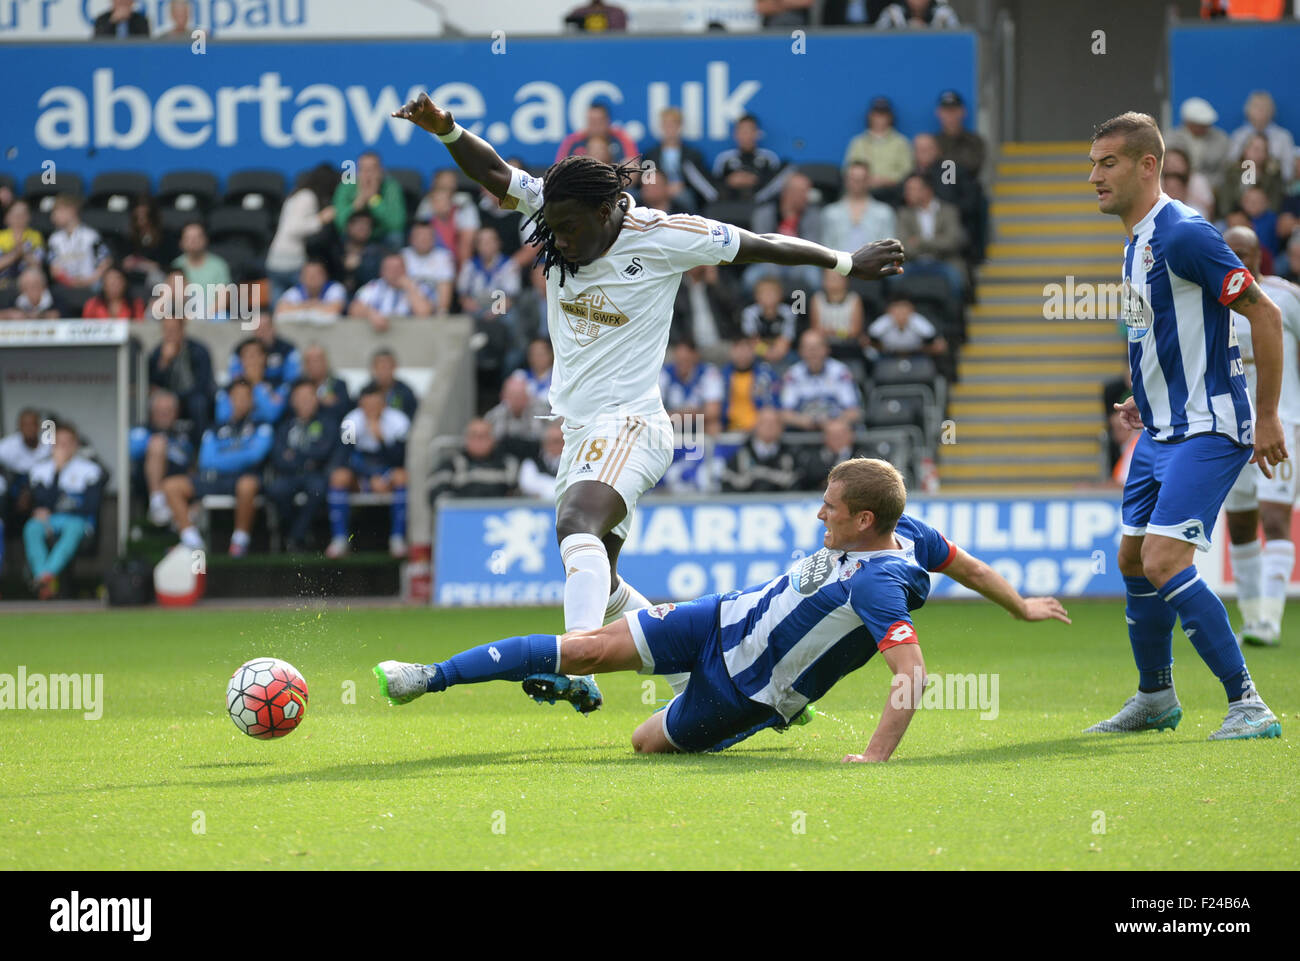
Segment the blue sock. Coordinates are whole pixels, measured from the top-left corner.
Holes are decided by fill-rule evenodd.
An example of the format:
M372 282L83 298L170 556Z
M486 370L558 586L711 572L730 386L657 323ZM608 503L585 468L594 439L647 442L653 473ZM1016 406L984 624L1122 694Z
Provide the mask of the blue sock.
M407 522L407 489L399 486L392 491L393 499L391 510L391 531L392 535L405 537Z
M557 634L535 634L508 638L473 648L455 655L446 661L437 663L435 676L430 678L428 692L441 691L454 684L477 683L493 680L508 680L521 681L532 674L557 672L559 664L559 647Z
M1221 601L1201 578L1193 564L1170 578L1160 590L1160 596L1177 611L1186 634L1201 657L1224 685L1229 701L1239 700L1252 686L1242 653L1236 642L1226 609Z
M350 507L348 499L349 495L347 491L330 489L327 496L328 514L332 537L347 539L350 517Z
M1139 691L1150 693L1172 687L1172 632L1177 616L1176 611L1165 601L1146 577L1124 576L1127 594L1126 615L1134 658L1139 671Z

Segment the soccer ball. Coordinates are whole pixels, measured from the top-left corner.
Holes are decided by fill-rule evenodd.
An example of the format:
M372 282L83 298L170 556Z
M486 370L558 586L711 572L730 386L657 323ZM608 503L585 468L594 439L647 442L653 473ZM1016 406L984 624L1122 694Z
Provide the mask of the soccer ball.
M255 658L240 666L229 680L226 703L232 721L244 733L260 739L279 738L292 732L301 721L308 705L308 686L299 671L286 661L274 658Z

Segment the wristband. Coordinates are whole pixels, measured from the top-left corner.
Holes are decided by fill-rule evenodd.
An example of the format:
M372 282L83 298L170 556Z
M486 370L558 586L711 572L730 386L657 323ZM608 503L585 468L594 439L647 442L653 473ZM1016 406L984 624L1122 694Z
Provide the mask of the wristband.
M833 269L839 274L843 276L848 276L852 268L852 255L840 250L837 254L837 262Z
M463 127L457 123L455 123L451 132L447 134L435 134L442 142L449 143L458 139L464 131Z

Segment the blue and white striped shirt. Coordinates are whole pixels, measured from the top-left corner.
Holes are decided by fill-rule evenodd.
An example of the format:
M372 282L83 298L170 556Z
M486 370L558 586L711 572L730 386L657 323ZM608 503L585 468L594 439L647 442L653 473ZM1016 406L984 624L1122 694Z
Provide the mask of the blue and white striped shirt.
M769 705L788 721L812 701L820 699L840 679L864 664L876 651L916 640L910 612L924 604L930 590L930 572L941 570L955 557L956 549L940 532L906 513L895 528L898 549L855 552L822 549L800 560L785 574L761 586L728 593L719 601L720 644L726 669L739 690L750 699Z
M1127 328L1134 398L1146 429L1156 441L1175 441L1201 434L1220 434L1244 446L1253 445L1253 413L1240 351L1228 307L1254 280L1214 227L1190 207L1163 194L1150 212L1136 225L1124 251L1123 318Z

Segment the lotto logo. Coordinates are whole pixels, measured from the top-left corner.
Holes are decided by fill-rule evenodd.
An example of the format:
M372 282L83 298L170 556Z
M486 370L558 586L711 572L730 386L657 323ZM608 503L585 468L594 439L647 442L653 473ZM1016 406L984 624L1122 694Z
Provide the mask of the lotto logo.
M1220 297L1220 302L1226 305L1233 301L1237 296L1254 278L1245 267L1232 270L1224 279Z
M886 630L882 639L878 644L878 649L883 650L905 643L917 643L917 637L913 625L904 621L896 621Z
M678 605L674 603L666 603L647 608L648 615L661 620Z

